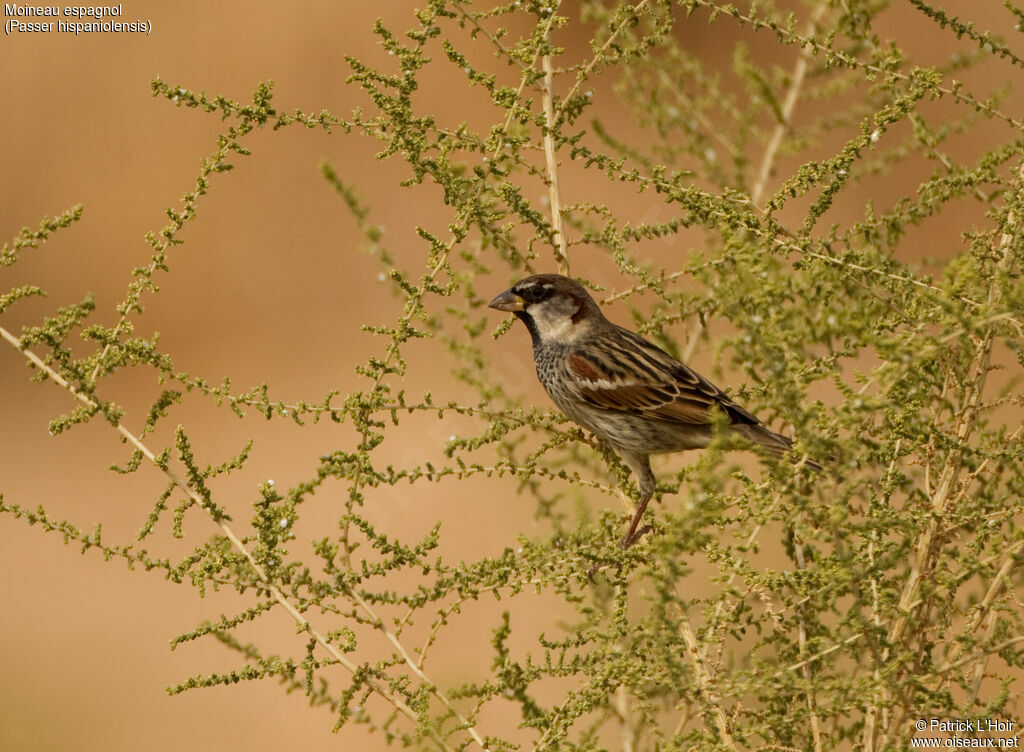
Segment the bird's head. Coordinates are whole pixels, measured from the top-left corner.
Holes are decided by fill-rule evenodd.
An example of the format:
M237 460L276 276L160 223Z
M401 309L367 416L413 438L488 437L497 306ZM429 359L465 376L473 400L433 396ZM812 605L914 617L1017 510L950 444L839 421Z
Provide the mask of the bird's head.
M559 342L568 344L590 331L592 327L605 319L597 304L580 284L565 276L553 274L542 274L524 278L493 299L488 306L497 310L515 313L527 326L535 343Z

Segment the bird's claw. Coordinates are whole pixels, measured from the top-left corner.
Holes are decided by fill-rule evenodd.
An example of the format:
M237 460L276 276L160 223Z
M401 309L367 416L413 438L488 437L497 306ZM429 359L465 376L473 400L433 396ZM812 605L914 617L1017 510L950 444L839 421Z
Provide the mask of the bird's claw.
M620 542L619 546L621 550L627 549L637 542L644 534L653 529L653 525L649 524L645 524L631 534L627 533Z

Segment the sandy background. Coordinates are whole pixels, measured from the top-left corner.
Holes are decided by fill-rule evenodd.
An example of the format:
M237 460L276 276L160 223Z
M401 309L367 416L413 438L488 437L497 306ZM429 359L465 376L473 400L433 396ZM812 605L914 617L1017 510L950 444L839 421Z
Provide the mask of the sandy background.
M369 102L346 83L348 54L370 62L384 59L370 28L379 15L395 30L413 26L412 3L345 1L282 3L139 2L124 2L125 19L150 19L153 35L21 35L0 39L0 136L5 180L0 181L0 238L81 201L84 219L4 273L3 289L32 280L49 290L48 301L22 303L3 319L13 332L55 307L95 294L99 320L111 324L133 267L149 259L143 233L165 225L163 210L191 188L202 157L212 151L221 123L216 119L149 96L151 78L248 101L257 81L273 78L279 108L347 114ZM236 172L217 177L194 222L181 234L187 245L172 251L172 274L160 277L161 294L148 298L139 333L158 331L179 368L216 380L227 374L239 388L268 380L279 398L319 400L328 390L360 387L352 368L384 345L358 328L362 321L392 321L398 306L378 281L379 261L362 252L354 222L316 169L324 158L360 188L398 258L414 260L423 248L414 231L416 224L442 231L435 188L403 192L404 165L375 161L376 141L291 127L280 133L258 132L246 142L255 156L235 159ZM236 667L236 657L206 641L169 652L166 640L242 603L228 594L201 600L190 590L74 550L5 516L0 524L0 750L377 749L383 742L354 726L332 737L330 717L268 681L168 696L164 688L193 674ZM98 422L55 440L47 435L47 421L70 407L68 395L51 386L30 385L20 355L0 348L0 490L9 504L38 505L85 528L102 520L107 541L131 540L163 485L151 470L124 480L104 468L129 456L110 429ZM512 485L477 482L378 493L370 518L408 538L443 520L445 556L467 558L497 553L533 528L533 505L517 502ZM252 436L258 440L248 471L217 486L243 519L257 481L272 477L281 487L310 476L320 453L352 445L349 427L324 424L301 432L285 423L244 422L195 401L167 423L190 425L201 457L220 462ZM463 678L476 647L485 652L499 608L480 603L438 644L433 665L442 684ZM491 118L456 75L439 77L419 95L451 120ZM466 422L423 422L394 451L406 462L426 458ZM511 385L537 404L548 404L534 378L524 333L515 352L494 350ZM154 387L147 375L119 374L108 386L131 411L126 421L137 426ZM919 238L922 255L938 255L950 229L962 230L962 217L951 211ZM637 219L665 218L630 191L609 191L603 197ZM679 32L708 58L722 58L730 48L700 25ZM628 132L629 119L604 82L594 84L603 118ZM617 283L610 264L593 253L574 259L574 272ZM443 394L447 379L437 371L417 373L409 391ZM668 263L700 235L651 245L649 253ZM960 2L983 27L1008 17L1000 8ZM882 181L856 189L854 205L870 194L906 190L906 182ZM566 168L567 202L592 189L586 179ZM948 53L921 36L910 45L927 58ZM303 524L332 524L330 499ZM266 637L292 634L277 614L266 625ZM899 10L885 17L895 31L908 17ZM611 317L626 322L624 309L612 308ZM561 40L580 51L584 38ZM495 293L510 280L496 274ZM601 496L595 504L618 505Z

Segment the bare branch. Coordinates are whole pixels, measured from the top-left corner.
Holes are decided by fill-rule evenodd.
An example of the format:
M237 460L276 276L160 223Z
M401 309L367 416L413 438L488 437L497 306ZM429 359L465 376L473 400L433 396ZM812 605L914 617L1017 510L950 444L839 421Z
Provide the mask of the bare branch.
M569 265L566 240L563 229L562 212L558 176L558 167L554 134L556 124L553 103L553 72L550 52L546 52L541 59L544 73L543 102L545 121L543 136L547 176L548 195L551 214L553 234L555 243L555 258L558 264L559 274L569 275Z

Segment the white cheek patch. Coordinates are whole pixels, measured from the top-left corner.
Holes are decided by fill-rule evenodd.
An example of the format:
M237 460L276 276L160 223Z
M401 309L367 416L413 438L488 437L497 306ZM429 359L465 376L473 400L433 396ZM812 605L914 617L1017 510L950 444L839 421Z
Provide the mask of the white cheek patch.
M542 340L551 340L566 341L574 337L574 324L570 316L560 316L552 317L543 315L543 313L537 312L541 315L534 315L533 318L539 334Z
M576 321L572 319L579 311L579 303L567 296L557 296L531 306L526 310L535 323L538 334L542 341L555 341L567 344L577 339L591 328L591 324L586 318Z

